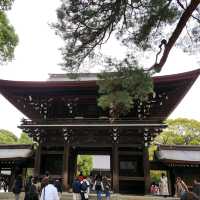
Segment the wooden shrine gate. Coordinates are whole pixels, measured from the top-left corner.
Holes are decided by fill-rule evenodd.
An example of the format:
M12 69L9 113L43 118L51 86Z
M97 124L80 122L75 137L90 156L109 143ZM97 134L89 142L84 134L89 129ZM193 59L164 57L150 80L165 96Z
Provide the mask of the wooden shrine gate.
M110 155L111 161L111 166L113 189L116 192L132 193L131 192L142 194L147 193L150 184L149 173L149 165L147 147L152 133L157 134L166 126L160 124L135 124L123 123L119 121L115 124L109 124L108 122L100 120L96 123L87 120L87 123L79 119L77 123L76 119L70 124L65 122L66 124L61 123L57 124L43 124L41 123L36 125L29 121L24 121L20 127L25 131L30 133L34 133L40 138L37 152L35 158L34 175L39 176L46 173L44 171L49 171L52 176L60 178L63 177L63 183L66 189L69 188L76 173L76 163L77 155L81 153L84 154L89 153L93 155L97 154L106 155Z
M1 94L26 116L31 120L22 120L22 124L19 127L38 143L34 165L34 175L43 176L46 170L49 170L52 176L62 178L66 189L69 187L75 172L75 162L77 154L80 149L85 152L89 151L100 152L105 150L111 157L112 182L114 192L138 193L143 194L148 192L149 186L149 162L147 150L149 144L162 130L165 126L163 122L177 106L199 75L200 70L193 70L195 71L172 75L153 77L154 89L154 94L149 94L148 101L144 102L136 100L131 110L127 115L115 120L115 122L111 124L109 120L109 111L104 111L98 107L97 99L99 95L96 74L80 74L79 80L74 80L68 79L66 75L51 75L50 80L44 82L22 81L14 81L0 80L0 90Z

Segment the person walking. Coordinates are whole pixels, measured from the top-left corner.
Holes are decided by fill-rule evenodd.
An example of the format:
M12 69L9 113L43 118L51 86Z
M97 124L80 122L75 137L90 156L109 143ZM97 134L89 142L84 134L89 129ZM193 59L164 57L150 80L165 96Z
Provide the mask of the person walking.
M22 179L21 175L17 175L15 181L14 180L13 192L15 196L15 200L19 200L20 195L22 187L23 187L22 180Z
M179 177L176 178L175 191L175 197L180 197L181 200L186 200L187 198L187 192L189 192L188 188L184 181Z
M73 196L73 200L80 200L81 199L80 194L80 184L81 186L79 179L79 177L75 177L74 181L73 179L72 188Z
M36 180L33 178L31 178L31 182L27 185L26 184L25 191L25 196L24 200L39 200L39 192L37 190L36 184Z
M60 199L58 193L57 189L53 184L53 179L52 181L51 177L48 178L49 181L47 185L43 187L41 195L40 200L58 200Z
M159 187L160 195L165 196L169 196L168 186L168 182L167 178L164 173L162 173L160 178Z
M61 198L62 192L62 187L61 183L59 179L56 179L54 183L54 185L57 189L59 197L60 198Z
M102 177L99 175L97 175L96 179L93 186L93 190L95 190L97 195L97 200L102 200L102 193L104 190L103 184L102 181Z
M89 181L85 178L87 177L83 177L83 179L80 183L81 185L80 186L80 190L81 200L88 200L89 196L90 188L89 189L90 186Z
M111 192L110 193L111 189L111 185L109 180L107 176L105 176L104 179L103 183L104 187L105 195L106 196L106 200L110 200Z

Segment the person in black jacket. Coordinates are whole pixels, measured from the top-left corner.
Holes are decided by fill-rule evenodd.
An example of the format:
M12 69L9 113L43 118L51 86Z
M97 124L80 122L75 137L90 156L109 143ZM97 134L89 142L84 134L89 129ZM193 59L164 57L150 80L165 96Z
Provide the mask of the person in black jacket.
M36 183L36 179L32 177L28 178L30 179L26 186L25 187L25 196L24 200L39 200L39 194L37 190Z
M23 184L22 183L22 179L21 175L17 175L15 180L14 183L13 192L15 196L15 200L19 200L19 198Z
M79 180L79 177L76 177L73 182L72 185L73 196L73 200L80 200L80 188L81 184Z

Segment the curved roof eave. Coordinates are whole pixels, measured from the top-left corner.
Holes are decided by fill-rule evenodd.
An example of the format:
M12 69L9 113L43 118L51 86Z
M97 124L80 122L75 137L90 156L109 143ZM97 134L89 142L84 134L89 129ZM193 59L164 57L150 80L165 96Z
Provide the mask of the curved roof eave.
M0 79L0 91L2 87L3 88L9 87L13 87L20 88L18 87L28 88L37 88L60 87L97 87L96 80L87 80L81 81L77 80L73 81L20 81L6 80ZM190 79L196 80L200 73L200 69L197 69L192 71L176 74L160 76L157 76L153 77L153 80L155 84L159 84L160 83L177 81L189 79L192 80Z

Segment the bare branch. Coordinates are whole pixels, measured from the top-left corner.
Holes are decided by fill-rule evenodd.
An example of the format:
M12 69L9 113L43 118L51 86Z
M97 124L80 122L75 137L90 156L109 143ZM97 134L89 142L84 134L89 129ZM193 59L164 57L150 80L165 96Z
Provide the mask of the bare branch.
M184 10L186 10L186 8L184 6L180 1L181 0L177 0L178 5ZM191 16L198 21L200 24L200 19L198 18L193 15ZM196 8L195 10L198 12L198 10ZM187 6L187 2L186 0L186 4Z
M180 19L174 31L168 41L165 48L162 56L159 63L155 63L149 70L155 69L156 70L160 71L164 65L172 48L180 35L183 29L185 28L186 24L191 16L192 16L192 14L196 9L200 3L200 0L192 0L190 4L185 10Z

